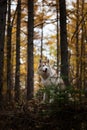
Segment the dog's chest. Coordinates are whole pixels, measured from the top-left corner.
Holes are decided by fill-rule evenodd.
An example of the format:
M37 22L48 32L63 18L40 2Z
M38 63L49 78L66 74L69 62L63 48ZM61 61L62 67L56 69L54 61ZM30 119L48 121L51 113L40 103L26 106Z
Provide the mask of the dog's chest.
M59 83L59 79L56 77L48 77L47 79L43 79L42 77L42 83L44 86L53 85L58 85Z

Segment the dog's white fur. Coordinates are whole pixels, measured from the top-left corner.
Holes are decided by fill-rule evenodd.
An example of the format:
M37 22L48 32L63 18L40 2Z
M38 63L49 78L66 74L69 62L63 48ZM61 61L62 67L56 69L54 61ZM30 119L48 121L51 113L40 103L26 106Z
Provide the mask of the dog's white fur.
M49 61L50 60L44 61L40 60L38 68L38 73L41 77L41 81L42 85L46 86L51 85L58 85L62 86L62 90L64 87L65 86L63 81L61 77L57 75L55 70L50 66Z
M64 83L61 77L57 75L56 70L51 67L49 63L49 60L45 61L40 60L38 68L38 73L41 77L41 84L45 87L52 85L57 86L61 89L64 89L65 87ZM43 95L43 101L46 101L47 100L47 96L45 92ZM50 103L51 101L52 100L54 99L49 99Z

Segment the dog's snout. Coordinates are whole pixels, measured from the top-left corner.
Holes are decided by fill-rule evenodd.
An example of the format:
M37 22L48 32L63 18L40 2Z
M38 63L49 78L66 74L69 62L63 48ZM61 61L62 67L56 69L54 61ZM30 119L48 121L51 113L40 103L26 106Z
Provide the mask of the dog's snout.
M43 72L47 72L47 68L45 68L44 67Z
M45 70L46 73L47 69L47 67Z

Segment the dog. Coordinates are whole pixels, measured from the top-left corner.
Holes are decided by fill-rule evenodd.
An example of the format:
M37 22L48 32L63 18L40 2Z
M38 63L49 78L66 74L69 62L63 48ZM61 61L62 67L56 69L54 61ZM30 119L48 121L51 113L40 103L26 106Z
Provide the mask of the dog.
M47 60L44 61L40 60L39 63L38 69L38 73L41 77L41 82L43 86L54 85L58 85L63 84L64 86L64 83L62 79L58 74L57 76L56 70L52 67L50 66L49 61L50 60L45 61Z
M38 69L38 74L39 74L41 78L41 82L42 86L46 87L51 86L58 86L60 90L61 89L64 89L65 87L64 83L61 77L59 77L61 76L57 74L56 71L53 66L50 65L49 60L43 60L45 61L40 60L39 62ZM43 95L43 100L46 100L46 94Z

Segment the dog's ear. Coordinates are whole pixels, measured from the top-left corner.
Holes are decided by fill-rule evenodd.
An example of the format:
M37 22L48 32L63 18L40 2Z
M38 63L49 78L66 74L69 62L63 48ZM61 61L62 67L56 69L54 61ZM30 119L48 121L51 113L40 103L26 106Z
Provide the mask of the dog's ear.
M40 68L42 63L42 60L40 58L38 68Z
M46 63L50 64L49 63L49 60L46 56L45 59Z
M40 58L39 63L42 63L42 60Z
M47 59L47 63L49 64L49 59Z

